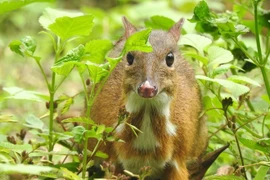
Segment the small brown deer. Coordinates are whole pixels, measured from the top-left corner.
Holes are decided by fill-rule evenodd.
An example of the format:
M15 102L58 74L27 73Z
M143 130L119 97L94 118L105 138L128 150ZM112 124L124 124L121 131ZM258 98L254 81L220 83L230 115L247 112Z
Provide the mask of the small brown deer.
M117 127L115 132L115 136L125 141L125 143L118 142L108 143L101 149L109 154L111 160L125 169L134 173L139 173L140 168L146 166L150 166L152 170L149 179L178 180L186 180L189 176L186 164L187 160L192 159L196 159L202 155L207 145L207 128L204 120L198 118L201 111L201 104L200 91L195 78L193 70L186 60L181 56L177 43L180 37L180 30L183 24L183 18L168 31L158 30L153 30L149 37L149 41L154 51L148 53L136 51L128 52L114 70L97 99L92 108L92 117L97 123L109 126L114 126L117 124L119 108L125 105L126 111L130 113L127 122L138 128L143 133L134 134L130 127L124 123ZM124 35L117 43L111 54L112 57L117 57L121 51L127 38L138 30L124 17L123 22L125 29Z

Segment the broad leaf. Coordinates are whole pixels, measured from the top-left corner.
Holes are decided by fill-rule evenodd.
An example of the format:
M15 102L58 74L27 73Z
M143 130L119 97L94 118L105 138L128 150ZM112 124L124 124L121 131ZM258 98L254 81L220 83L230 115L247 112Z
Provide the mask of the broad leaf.
M231 52L223 48L216 46L212 46L208 48L209 65L207 66L211 67L215 67L214 68L220 65L221 64L227 63L233 60L233 56Z
M227 80L223 79L214 79L204 76L200 75L196 75L196 77L197 79L209 81L217 83L225 88L225 90L226 90L236 97L237 97L246 93L249 92L250 89L246 86Z
M61 65L66 62L73 61L80 61L82 57L84 54L85 49L83 45L81 43L78 47L74 48L68 52L65 56L55 62L54 66L57 66Z
M101 151L97 151L95 155L97 157L104 158L102 159L107 159L109 157L108 154L105 153Z
M91 15L82 15L84 16L72 17L66 17L68 16L57 18L54 23L49 25L48 27L49 29L63 40L66 40L72 37L77 36L85 36L89 35L92 30L93 24L93 16Z
M93 41L89 41L85 46L85 52L87 56L91 62L99 64L104 63L105 57L107 53L113 46L112 42L108 40L91 40Z
M54 71L56 74L64 76L68 76L73 69L77 63L76 61L68 61L66 62L65 62L61 64L56 66L57 65L55 65L51 67L52 71Z
M81 143L83 139L85 131L86 131L84 127L82 126L77 126L73 128L71 132L72 133L74 137L74 141L78 143Z
M162 16L152 16L149 20L145 21L145 26L150 28L157 29L169 30L175 23L172 19Z
M198 51L199 55L203 56L204 54L204 49L212 43L212 40L206 37L200 35L194 34L187 34L182 36L180 41L180 45L186 45L190 46L194 48Z
M84 14L80 12L74 12L63 10L59 10L50 8L46 8L44 12L43 11L43 15L39 18L39 22L43 28L49 30L49 25L54 23L57 18L66 16L69 17L76 17L81 16Z
M74 173L66 168L62 167L60 167L62 174L63 172L63 177L71 180L81 180L83 179L79 177L81 176L79 176L75 173Z
M257 150L261 151L265 153L269 153L270 151L270 146L264 146L260 145L257 141L251 140L251 139L239 138L239 141L245 146L253 150Z
M40 120L40 119L33 115L29 115L26 119L26 123L24 125L31 128L36 129L40 129L38 130L44 131L44 125L43 121Z
M194 59L198 60L204 64L205 65L207 65L208 61L208 59L207 58L203 56L198 54L199 53L190 52L186 52L188 53L184 53L185 58L186 57L190 57Z
M151 46L148 42L148 39L150 34L152 30L149 28L135 33L128 38L125 44L124 49L124 53L131 51L135 51L150 52L152 51L152 47Z
M3 174L11 174L18 173L25 174L38 175L46 177L57 178L57 169L47 166L32 165L18 164L13 165L11 164L1 164L0 162L0 172Z
M262 180L266 177L268 170L269 172L270 167L262 166L261 165L254 179L252 180Z
M16 123L19 121L17 121L12 118L14 116L8 115L1 115L0 113L0 123L7 122L12 123Z
M90 80L94 83L96 84L100 82L104 77L108 75L108 70L104 69L102 66L102 65L95 64L90 62L88 62L86 63L90 77Z
M262 86L256 81L245 76L235 75L233 75L231 76L227 79L238 83L245 83L250 84L260 87Z
M92 129L88 130L85 132L86 136L86 138L93 138L99 140L101 140L103 137L103 135L96 132L95 127L92 127Z
M33 58L37 61L38 61L42 58L35 56L34 57L34 53L36 49L36 43L35 39L34 39L30 36L26 36L19 40L15 40L10 43L9 46L11 50L12 51L24 57L26 56L29 57Z
M122 56L116 58L112 58L107 56L106 58L109 63L110 67L110 70L114 69L117 65L122 59Z
M2 0L0 4L0 14L2 14L10 11L15 10L22 7L32 3L41 2L53 2L56 0Z
M0 147L6 149L16 152L21 153L24 151L28 152L28 153L32 151L33 149L31 145L29 144L25 144L21 145L17 144L13 144L8 142L0 142Z
M52 67L52 70L56 73L60 75L67 76L75 66L77 63L77 62L81 61L82 58L84 54L84 46L80 44L79 46L71 50L63 57L57 61L55 63Z
M28 100L40 102L44 102L49 100L49 97L43 94L33 91L28 91L21 88L15 87L5 87L2 89L10 94L11 95L4 98L8 99L12 99L23 100Z
M61 114L63 114L67 112L70 108L73 103L74 103L73 97L69 97L71 98L68 98L65 102L63 109L61 110Z
M210 176L203 178L206 180L246 180L244 178L240 176L228 175L212 175L214 176Z
M68 118L61 121L63 123L72 123L76 122L81 123L88 124L92 125L96 123L94 121L89 119L90 118L82 117L74 117L72 118Z
M212 76L214 77L218 75L223 74L227 72L231 69L235 69L244 70L239 67L229 63L226 64L222 64L215 68L213 70Z
M203 1L200 1L194 9L193 14L194 12L194 14L191 20L192 22L197 21L206 21L211 19L211 16L209 8L206 2L202 0Z
M98 125L96 131L97 134L101 134L105 131L105 127L106 128L104 124L100 125Z

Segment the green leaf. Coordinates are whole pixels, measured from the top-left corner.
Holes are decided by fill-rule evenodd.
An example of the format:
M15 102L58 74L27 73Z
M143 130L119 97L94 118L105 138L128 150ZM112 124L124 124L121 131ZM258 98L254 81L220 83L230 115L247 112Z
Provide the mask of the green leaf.
M107 159L109 157L108 154L105 153L101 151L97 151L95 155L97 157L104 158L102 159Z
M222 18L217 18L212 20L212 23L216 25L218 27L219 31L219 32L225 39L227 38L236 37L242 34L245 34L250 31L249 30L246 26L240 24L236 24L236 23L231 21L230 18L226 17L220 17ZM233 18L232 16L231 18Z
M67 163L61 164L56 164L52 167L55 167L59 169L62 167L63 168L65 168L73 172L77 172L78 168L80 164L80 162L71 162ZM78 156L78 152L76 152L77 154ZM70 155L70 152L69 153ZM75 155L75 152L74 153Z
M15 87L5 87L2 89L10 94L11 95L4 98L8 99L12 99L23 100L28 100L40 102L44 102L49 100L49 97L43 94L33 91L28 91L21 88Z
M223 48L216 46L210 46L208 49L209 65L207 66L211 67L215 67L214 68L220 65L221 64L227 63L233 60L234 57L233 56L231 52Z
M63 172L63 177L71 180L82 180L82 178L81 178L76 174L66 168L62 167L60 167L62 174Z
M104 124L100 125L98 125L97 128L96 132L97 134L101 134L105 131L105 127L106 128Z
M63 57L57 61L55 63L51 68L54 72L60 75L67 76L75 66L77 63L77 62L81 61L82 58L84 54L84 46L80 44L79 46L71 50Z
M49 25L53 24L57 18L66 16L71 17L76 17L81 16L84 14L80 12L69 11L63 10L59 10L50 8L46 8L44 12L43 11L43 15L39 18L39 22L43 28L49 30Z
M77 63L76 61L67 61L69 62L65 62L60 65L55 66L55 65L51 67L52 71L54 71L56 74L64 76L68 76L73 69Z
M103 136L102 134L98 134L95 129L95 128L94 126L91 130L87 130L85 133L88 140L88 138L93 138L99 140L101 140Z
M32 151L33 149L31 145L29 144L23 144L23 145L8 143L10 142L0 142L0 147L6 149L16 152L21 153L24 151L26 151L28 153Z
M200 1L196 6L194 9L193 14L194 12L194 14L191 20L192 22L197 21L205 21L210 20L211 16L209 8L206 2L203 0L204 1Z
M54 23L49 25L48 27L49 29L63 40L66 40L72 37L79 36L85 36L89 35L92 30L93 25L93 18L95 18L91 15L82 15L84 16L72 17L66 17L68 16L57 18Z
M63 114L67 112L70 108L70 107L74 102L73 98L71 97L65 101L67 102L65 103L63 108L61 112L61 114Z
M237 97L246 93L249 92L250 89L246 86L227 80L223 79L214 79L204 76L200 75L196 75L196 78L200 80L204 80L213 82L217 83L225 88L225 90L226 90L236 97Z
M97 83L99 83L102 79L108 75L108 70L104 69L102 65L95 64L90 62L87 62L86 64L87 66L90 78L91 81L96 84Z
M9 46L11 50L12 51L24 57L23 49L22 51L21 48L22 42L19 40L13 40L9 45Z
M261 165L254 179L252 180L262 180L266 177L268 170L269 172L270 167L262 166Z
M208 59L206 57L199 55L196 53L196 54L192 52L190 52L182 54L186 57L190 57L194 59L198 60L204 64L205 65L207 65L208 61Z
M152 16L150 19L145 21L145 26L149 28L158 29L169 30L175 23L172 19L162 16Z
M34 53L36 49L37 44L36 43L35 39L30 36L26 36L19 40L15 40L10 43L9 46L11 50L12 51L24 57L26 57L25 56L34 58L35 60L39 60L42 58L35 56L34 57Z
M241 68L232 64L228 63L226 64L222 64L215 68L213 70L212 76L215 77L217 75L223 74L227 72L231 69L237 69L242 70Z
M8 164L4 164L0 163L0 172L4 174L10 174L19 173L23 174L40 175L46 177L58 178L57 177L57 169L47 166L30 165L20 164L14 164L16 165Z
M152 51L152 47L151 46L148 42L148 39L150 34L152 30L153 29L148 28L148 29L143 30L135 33L130 36L125 43L123 50L124 54L127 52L131 51L135 51L150 52Z
M40 120L40 119L33 115L29 115L26 119L26 123L23 125L34 129L38 129L42 131L43 133L44 129L44 125L43 121Z
M82 126L77 126L73 128L71 132L72 133L74 137L74 141L78 143L81 143L83 139L84 135L84 134L86 131L84 127Z
M83 55L84 55L85 49L83 45L81 43L80 45L75 48L74 48L68 52L65 56L55 62L54 66L58 66L64 64L65 62L74 61L80 61Z
M82 117L75 117L71 118L68 118L61 121L61 122L66 123L74 123L75 122L87 124L93 125L96 123L94 121L89 119L90 118Z
M245 146L253 150L256 150L261 151L265 153L269 153L270 151L270 146L263 146L261 145L256 141L250 139L240 138L239 137L239 141Z
M228 175L212 175L214 176L210 176L203 178L206 180L246 180L244 178L240 176Z
M98 64L104 63L105 57L107 53L113 46L112 42L108 40L91 40L93 41L89 41L85 46L85 53L90 55L86 57L92 62Z
M18 121L12 119L13 116L9 115L1 115L0 113L0 123L6 122L11 123L17 123Z
M106 58L109 63L110 67L110 70L114 69L117 65L120 61L121 63L122 57L122 56L116 58L112 58L107 56Z
M53 2L56 0L2 0L0 4L0 15L7 12L12 11L27 5L32 3L41 2Z
M182 36L180 41L180 45L186 45L190 46L194 48L198 51L199 55L202 56L205 54L203 53L205 48L212 43L212 40L206 37L200 35L194 34L186 34Z
M233 75L231 76L227 79L238 83L245 83L250 84L260 87L262 86L257 82L245 76L235 75Z

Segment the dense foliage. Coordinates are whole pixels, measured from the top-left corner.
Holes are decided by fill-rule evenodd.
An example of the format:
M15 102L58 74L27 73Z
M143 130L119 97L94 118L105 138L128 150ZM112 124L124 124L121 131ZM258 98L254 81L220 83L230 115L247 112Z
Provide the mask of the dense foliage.
M0 98L0 178L9 179L59 178L72 179L87 179L87 169L93 165L93 157L97 156L106 159L108 155L98 150L100 145L109 141L122 141L113 136L116 127L107 127L95 124L90 118L92 104L112 71L125 53L132 50L150 52L152 49L147 40L152 29L168 29L179 19L184 16L186 20L179 45L183 55L194 67L197 79L201 87L204 110L200 116L207 116L209 132L209 147L206 151L210 152L228 143L230 147L222 153L205 175L205 179L253 179L258 180L269 178L270 156L270 134L269 111L270 103L269 64L270 44L269 35L270 23L269 12L264 9L264 1L234 1L231 11L225 9L230 9L230 4L223 4L216 1L142 1L112 1L104 6L96 2L78 1L69 11L71 2L55 2L51 0L38 0L10 1L0 1L0 19L1 25L0 56L1 60L0 83L2 87ZM120 19L123 14L136 24L147 28L135 34L128 39L120 56L116 58L107 57L107 52L113 48L113 41L119 39L123 30ZM126 175L114 175L114 165L104 161L103 168L108 178L126 179L128 175L144 179L150 170L144 166L140 175L135 175L128 171ZM87 150L88 139L97 139L95 149ZM117 125L125 123L126 113L121 111ZM89 84L93 87L91 93L86 89ZM85 103L85 116L80 115ZM141 132L129 124L136 134ZM96 170L91 178L99 175ZM225 174L219 177L214 174Z

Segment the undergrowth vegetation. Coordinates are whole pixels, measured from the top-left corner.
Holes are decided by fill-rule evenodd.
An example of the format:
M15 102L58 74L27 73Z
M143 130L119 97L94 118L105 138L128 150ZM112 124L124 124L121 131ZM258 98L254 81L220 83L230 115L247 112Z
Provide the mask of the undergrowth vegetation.
M196 77L201 87L204 110L201 115L208 117L209 145L207 151L210 152L229 143L229 148L222 153L205 175L205 179L253 179L258 180L270 178L269 170L270 164L270 125L269 121L270 93L269 75L270 35L270 14L266 9L263 1L254 0L232 1L233 7L230 12L221 2L213 1L133 1L114 1L118 5L105 9L95 8L83 1L78 1L76 10L68 10L67 4L48 0L30 1L0 1L1 38L0 43L1 72L0 117L0 179L46 179L50 178L79 179L93 179L100 175L98 171L90 168L94 163L93 157L103 158L102 170L108 178L123 179L133 176L143 180L151 169L143 166L141 174L135 175L130 172L118 175L114 173L115 168L111 162L105 162L108 155L98 150L100 145L107 142L122 141L113 137L113 133L118 125L125 122L126 115L124 111L120 111L116 127L107 127L97 124L90 119L92 105L110 74L126 52L131 51L151 52L152 48L147 40L152 29L169 29L175 22L184 16L186 20L179 43L179 47L183 55L193 66L196 71ZM113 42L120 38L122 31L121 16L126 15L132 21L146 28L128 38L119 58L112 58L106 55L113 47ZM87 149L89 139L95 139L97 143L94 149ZM140 133L138 129L128 124L136 133ZM95 88L88 92L89 85ZM82 116L82 110L86 109Z

